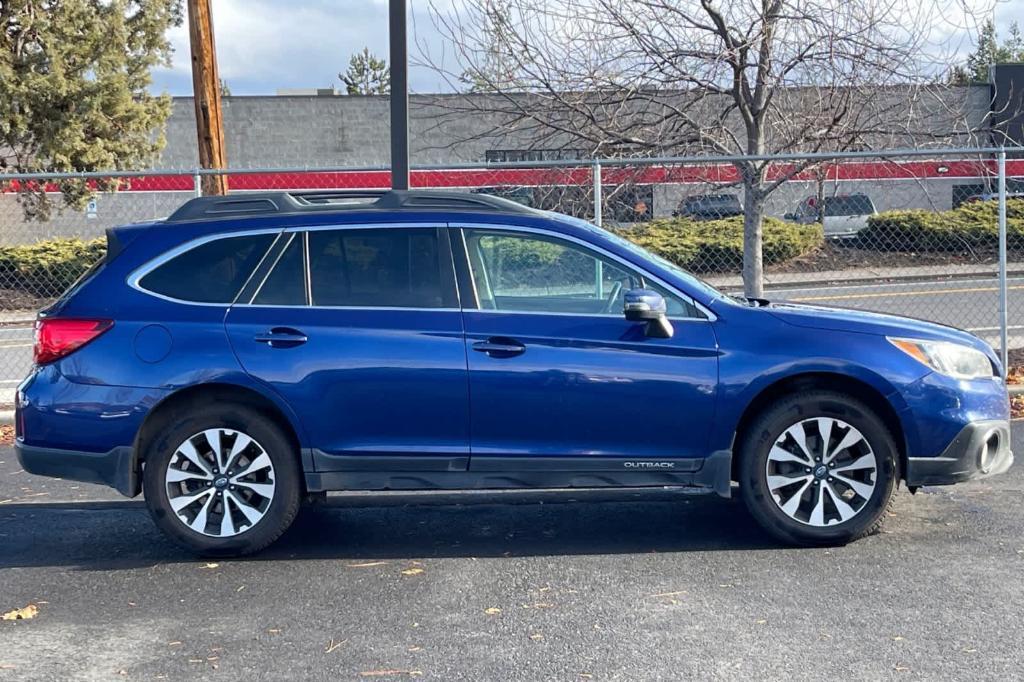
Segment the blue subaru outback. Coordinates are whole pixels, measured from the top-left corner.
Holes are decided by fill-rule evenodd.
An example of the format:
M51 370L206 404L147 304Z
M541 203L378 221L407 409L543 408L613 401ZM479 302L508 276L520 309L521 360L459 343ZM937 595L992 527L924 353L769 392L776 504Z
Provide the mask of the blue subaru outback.
M735 483L751 513L768 531L786 542L817 545L846 542L877 530L901 480L909 487L949 484L1004 471L1011 465L1008 398L1000 364L989 345L963 331L907 318L726 296L664 260L583 221L482 195L432 192L280 193L194 198L165 220L110 229L106 257L38 318L34 368L18 389L16 446L21 463L31 473L109 484L128 497L143 493L155 523L177 542L201 554L228 555L259 551L285 532L304 499L327 491L587 487L673 487L730 496Z

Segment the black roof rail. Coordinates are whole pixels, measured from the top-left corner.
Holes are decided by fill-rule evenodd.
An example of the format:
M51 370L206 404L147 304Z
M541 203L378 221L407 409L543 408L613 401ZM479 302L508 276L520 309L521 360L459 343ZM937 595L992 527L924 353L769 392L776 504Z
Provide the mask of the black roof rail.
M189 200L168 217L166 222L179 222L234 217L248 217L356 210L453 210L529 214L537 214L536 210L505 198L475 193L446 191L412 190L329 190L325 191L290 191L244 192L222 196L197 197Z

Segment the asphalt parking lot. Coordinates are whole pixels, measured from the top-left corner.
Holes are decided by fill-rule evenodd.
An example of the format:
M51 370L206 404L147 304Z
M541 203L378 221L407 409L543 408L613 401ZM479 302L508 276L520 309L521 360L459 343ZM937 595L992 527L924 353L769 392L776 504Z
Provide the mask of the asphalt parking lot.
M207 562L182 553L162 538L138 500L127 500L96 486L36 478L21 471L10 447L0 448L0 613L35 603L39 614L30 620L0 621L0 680L105 679L443 679L447 680L868 679L1012 679L1020 676L1024 635L1024 467L1017 466L1005 476L955 487L902 492L884 532L841 549L797 549L778 546L761 534L739 501L665 493L556 493L335 497L327 508L307 509L280 542L254 559ZM1016 422L1013 439L1021 451L1024 422Z

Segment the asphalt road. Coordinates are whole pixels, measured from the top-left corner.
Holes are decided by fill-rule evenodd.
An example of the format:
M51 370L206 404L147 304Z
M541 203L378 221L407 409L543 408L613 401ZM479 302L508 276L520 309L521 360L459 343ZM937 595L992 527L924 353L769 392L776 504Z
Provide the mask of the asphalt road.
M0 449L0 612L36 603L40 613L31 620L0 622L0 680L105 679L390 679L497 680L820 679L1016 679L1021 674L1024 634L1024 467L987 481L900 494L884 532L840 549L799 549L777 546L761 533L738 501L661 492L358 496L333 497L327 508L306 510L280 542L256 558L209 563L189 557L162 538L140 504L92 486L36 478L20 471L10 447ZM1021 450L1024 423L1016 423L1013 436Z
M839 285L796 288L768 288L768 298L820 305L845 307L914 317L965 329L983 338L991 344L999 346L999 295L996 280L992 278L978 279L939 280L859 285ZM1024 277L1008 278L1008 315L1010 336L1024 337Z

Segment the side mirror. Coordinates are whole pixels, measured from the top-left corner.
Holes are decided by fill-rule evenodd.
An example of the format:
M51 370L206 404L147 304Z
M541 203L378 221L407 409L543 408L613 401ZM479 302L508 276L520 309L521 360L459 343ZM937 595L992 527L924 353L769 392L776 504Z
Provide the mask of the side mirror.
M667 318L667 306L663 297L655 291L644 289L633 289L624 294L624 315L627 320L633 322L646 322L645 334L650 337L659 338L671 338L675 330Z

